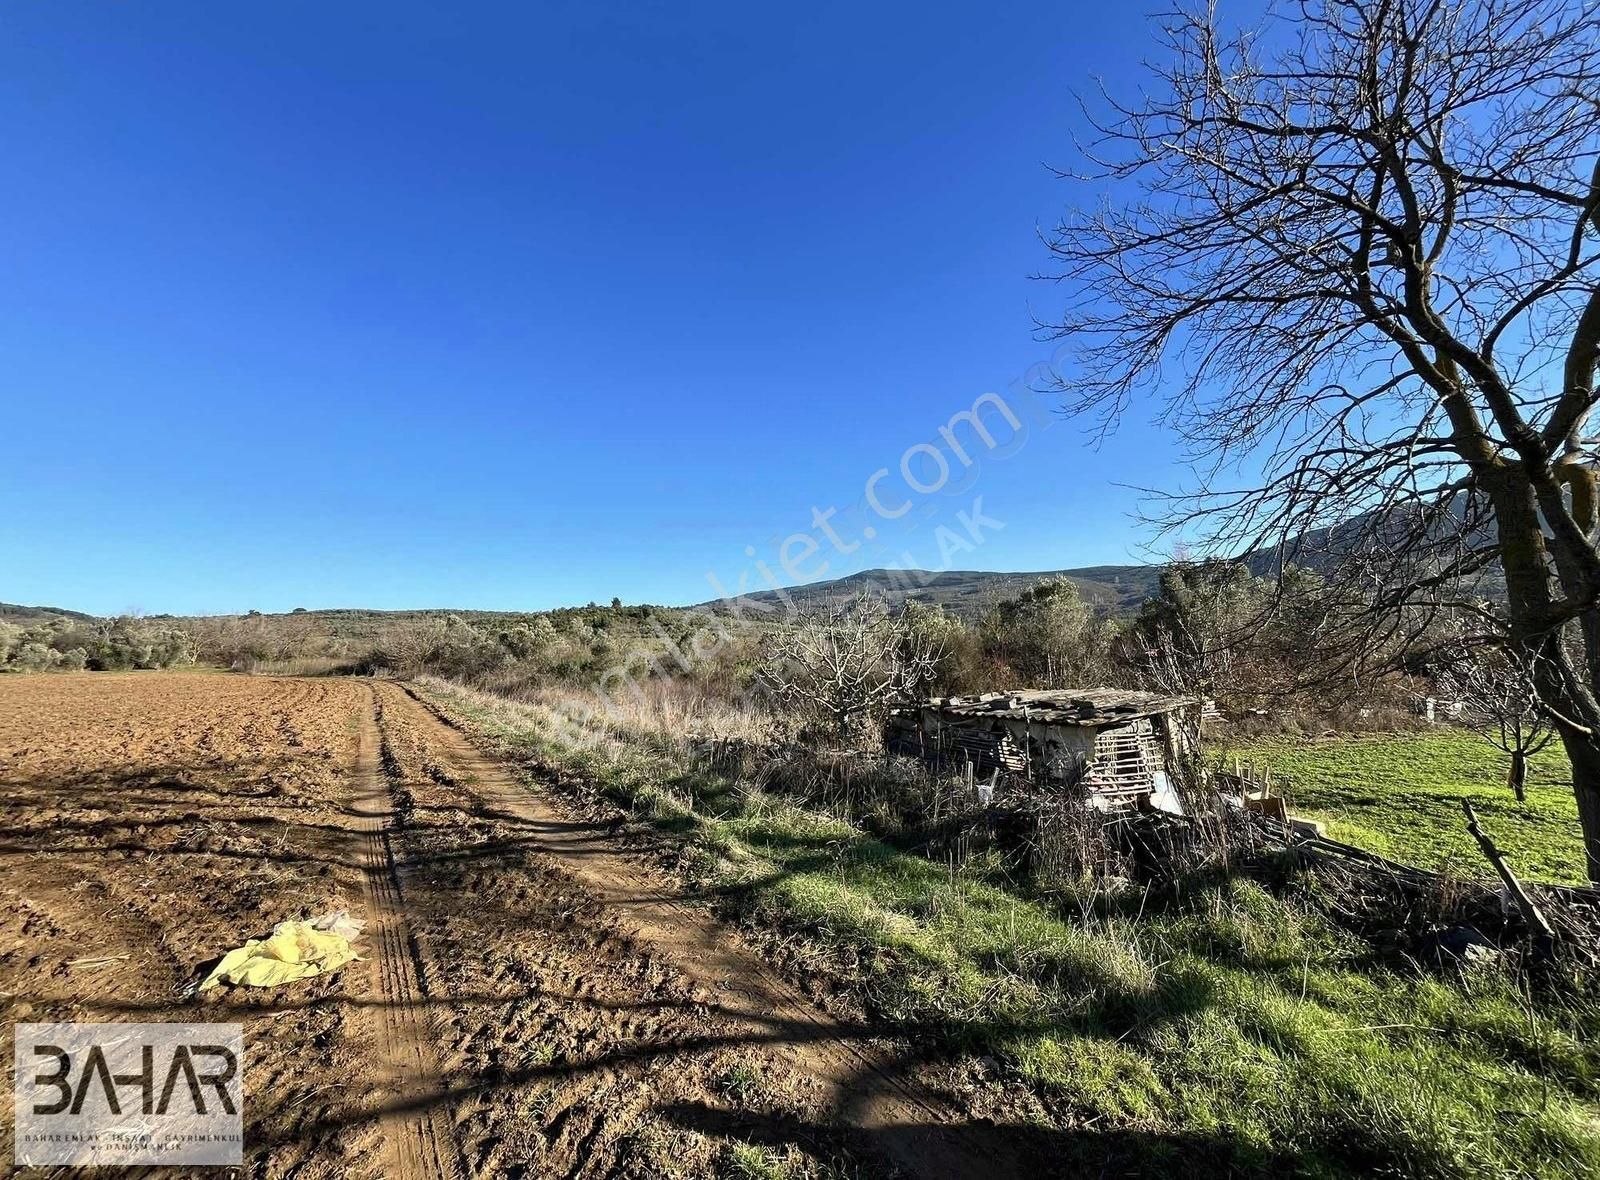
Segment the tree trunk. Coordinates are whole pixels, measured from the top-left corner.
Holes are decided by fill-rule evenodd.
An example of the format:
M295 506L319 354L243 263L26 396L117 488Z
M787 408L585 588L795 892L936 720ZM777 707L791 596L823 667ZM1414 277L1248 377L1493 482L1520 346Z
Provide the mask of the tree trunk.
M1526 801L1525 785L1526 781L1527 755L1522 748L1516 748L1511 753L1511 765L1508 777L1508 784L1512 790L1517 801L1521 803Z
M1593 734L1583 734L1563 724L1561 728L1561 737L1571 764L1573 784L1578 808L1580 827L1585 847L1587 876L1590 881L1600 883L1600 738Z
M1534 675L1540 698L1556 713L1555 726L1569 761L1585 855L1586 874L1589 880L1600 885L1600 704L1585 674L1592 661L1587 655L1584 667L1575 667L1557 633L1547 636Z
M1551 623L1551 564L1559 576L1570 563L1557 551L1552 564L1531 486L1512 467L1496 464L1478 470L1494 507L1502 566L1505 572L1512 646L1534 656L1534 677L1540 698L1558 712L1557 728L1570 762L1585 854L1586 876L1600 885L1600 704L1596 690L1600 683L1600 612L1589 610L1577 622L1583 649L1583 665L1575 667L1563 642L1561 622ZM1566 586L1568 593L1587 596L1587 586Z

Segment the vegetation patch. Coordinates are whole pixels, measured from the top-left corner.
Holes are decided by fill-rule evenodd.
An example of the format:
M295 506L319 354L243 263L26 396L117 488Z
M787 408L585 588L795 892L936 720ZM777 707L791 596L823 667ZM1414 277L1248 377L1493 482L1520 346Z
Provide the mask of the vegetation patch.
M427 679L429 698L545 783L577 780L683 839L689 876L733 914L800 934L859 965L853 980L874 1015L920 1043L992 1058L1036 1095L1040 1120L1058 1133L1064 1165L1100 1163L1112 1152L1136 1168L1188 1167L1249 1173L1588 1176L1600 1169L1600 1013L1589 1003L1532 996L1511 976L1488 966L1443 979L1376 966L1363 943L1328 920L1307 889L1273 889L1245 876L1222 877L1162 895L1141 891L1043 894L999 879L987 862L939 863L896 848L840 816L763 790L755 780L698 769L683 734L740 720L708 715L703 700L625 720L573 722L585 702L570 694L540 693L518 702Z
M1377 736L1348 736L1320 740L1275 738L1222 746L1225 763L1237 757L1271 769L1275 786L1281 786L1293 813L1324 821L1329 835L1400 861L1461 876L1484 877L1491 871L1464 825L1461 800L1468 799L1517 872L1531 879L1586 885L1581 839L1569 766L1561 747L1553 745L1530 758L1526 802L1518 803L1506 785L1508 757L1474 733L1449 726L1424 731Z

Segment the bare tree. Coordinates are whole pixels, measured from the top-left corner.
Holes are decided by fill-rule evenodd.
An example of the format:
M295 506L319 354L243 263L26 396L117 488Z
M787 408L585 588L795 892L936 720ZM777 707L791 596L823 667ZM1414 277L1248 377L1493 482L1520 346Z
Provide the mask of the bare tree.
M934 680L942 652L939 639L910 624L905 615L893 616L881 596L864 593L849 599L835 600L772 633L763 660L763 679L778 698L791 706L828 720L842 738L858 720L880 712L890 701L918 697Z
M1170 56L1147 97L1097 122L1095 183L1129 199L1068 216L1051 242L1068 309L1052 329L1078 342L1081 367L1060 377L1068 407L1112 428L1136 397L1158 392L1161 416L1188 440L1195 483L1163 500L1160 522L1214 554L1278 547L1282 559L1308 561L1307 543L1323 546L1322 568L1364 611L1373 634L1351 652L1391 656L1449 611L1472 617L1482 636L1538 655L1534 675L1570 760L1591 878L1600 880L1600 557L1596 542L1596 472L1588 433L1600 356L1600 14L1581 0L1301 0L1282 9L1260 33L1227 34L1211 10L1177 13L1162 24ZM1504 595L1479 593L1470 580L1503 573Z
M1197 634L1186 620L1158 628L1138 631L1131 636L1131 651L1141 686L1150 690L1190 700L1194 706L1180 715L1194 744L1201 739L1206 700L1217 691L1217 685L1230 679L1235 666L1234 649L1226 642L1211 642L1211 637Z
M447 644L447 628L445 619L428 615L403 616L386 624L379 635L375 647L376 654L396 670L406 674L415 674L426 669Z
M1526 801L1527 760L1547 747L1555 736L1553 722L1541 704L1532 661L1504 648L1474 652L1463 651L1443 669L1436 679L1441 689L1460 710L1460 719L1511 758L1507 784L1519 802Z

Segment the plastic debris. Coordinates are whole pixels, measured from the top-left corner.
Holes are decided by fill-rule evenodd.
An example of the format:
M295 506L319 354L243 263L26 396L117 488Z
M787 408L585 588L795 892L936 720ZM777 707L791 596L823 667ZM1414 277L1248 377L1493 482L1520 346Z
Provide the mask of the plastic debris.
M358 958L351 942L360 935L365 923L340 910L307 919L280 922L266 939L253 939L228 952L200 985L197 991L204 992L224 983L256 987L271 987L331 972Z
M359 938L366 924L364 920L352 918L348 910L339 910L329 912L308 920L306 924L315 930L336 934L351 942Z

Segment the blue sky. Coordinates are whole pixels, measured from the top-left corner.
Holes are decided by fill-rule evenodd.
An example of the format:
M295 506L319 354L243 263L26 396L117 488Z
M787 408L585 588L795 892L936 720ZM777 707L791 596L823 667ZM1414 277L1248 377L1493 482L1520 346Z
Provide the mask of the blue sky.
M881 468L894 488L902 455L987 391L1004 391L1051 353L1032 322L1055 311L1038 234L1075 195L1045 167L1073 163L1074 98L1096 75L1128 94L1155 45L1141 11L1116 5L509 5L385 4L10 5L0 20L0 118L7 146L7 183L0 187L0 402L8 445L0 469L0 599L102 611L211 612L322 606L530 608L603 600L695 603L764 561L830 506L860 531L863 484ZM925 567L1043 569L1143 559L1133 494L1114 485L1172 483L1174 444L1137 418L1097 451L1075 425L1034 417L1021 443L980 460L847 554L826 547L796 568L829 576L907 559ZM976 496L990 525L962 528Z

